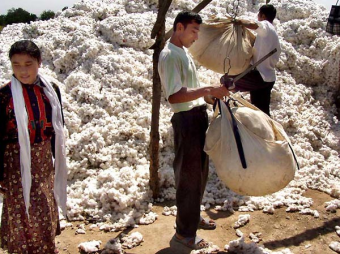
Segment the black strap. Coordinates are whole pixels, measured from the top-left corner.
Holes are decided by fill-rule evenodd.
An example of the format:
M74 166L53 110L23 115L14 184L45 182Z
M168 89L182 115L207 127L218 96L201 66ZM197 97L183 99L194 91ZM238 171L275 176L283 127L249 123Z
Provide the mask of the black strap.
M242 141L239 132L236 119L235 118L232 112L229 104L231 99L227 99L229 100L226 103L226 105L230 113L232 119L233 131L239 154L239 155L243 168L247 168L246 161L242 144ZM289 147L292 153L297 166L298 170L300 169L295 153L290 143L288 142ZM218 104L219 110L219 114L221 114L221 103L219 99L216 99L213 106L214 111L216 107L216 104Z
M219 110L219 114L221 114L221 108L220 99L215 99L213 106L213 111L215 112L216 106L218 103Z
M288 142L289 147L292 153L297 166L297 169L300 170L300 169L296 156L294 151L293 148L292 148L290 143Z
M233 131L235 139L237 146L238 151L242 166L245 170L247 167L246 161L245 157L243 147L241 138L237 124L237 122L233 114L229 105L230 99L226 102L226 105L230 113L232 120ZM220 99L219 102L220 103ZM219 105L220 108L220 104Z

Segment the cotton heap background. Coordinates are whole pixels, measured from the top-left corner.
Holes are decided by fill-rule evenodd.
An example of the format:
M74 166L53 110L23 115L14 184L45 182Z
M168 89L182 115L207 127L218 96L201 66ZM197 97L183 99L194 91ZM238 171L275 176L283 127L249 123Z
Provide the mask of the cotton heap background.
M158 0L108 0L96 1L84 0L57 14L55 19L7 26L0 35L0 83L5 84L10 78L11 73L8 51L13 42L22 39L31 39L41 48L43 56L41 72L53 77L60 87L62 92L67 136L67 158L69 170L68 195L68 215L71 220L84 219L112 222L112 228L118 228L131 225L152 223L157 217L152 211L152 196L148 185L149 173L148 149L151 120L152 72L152 50L147 49L155 42L149 37L156 19ZM326 33L325 26L329 11L310 0L272 0L278 11L275 24L281 41L282 53L277 68L278 78L272 94L272 117L282 124L290 137L301 167L292 183L280 192L264 197L247 197L239 196L228 190L215 174L212 163L208 185L203 201L206 209L220 205L217 209L231 209L237 205L241 211L263 210L272 212L278 207L287 207L287 211L298 211L318 217L318 212L310 209L312 199L301 196L307 188L316 189L330 194L335 198L329 209L340 208L339 164L339 142L340 128L335 113L334 97L339 88L340 38ZM160 168L162 199L175 199L174 179L172 167L173 153L172 130L170 120L172 113L167 103L162 98L160 121ZM194 8L201 0L174 0L169 10L166 21L166 31L171 28L174 18L180 10ZM213 0L201 13L204 19L212 15L225 16L233 1L229 0L223 1ZM256 19L258 8L266 1L260 0L254 6L252 0L239 2L240 15ZM199 77L203 85L218 84L220 75L198 66Z

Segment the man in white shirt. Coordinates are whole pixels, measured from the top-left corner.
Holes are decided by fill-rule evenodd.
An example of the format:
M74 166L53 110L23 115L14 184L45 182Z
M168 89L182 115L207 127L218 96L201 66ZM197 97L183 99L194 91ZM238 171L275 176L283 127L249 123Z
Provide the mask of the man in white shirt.
M171 120L174 131L174 142L175 156L173 164L175 176L177 216L176 217L176 233L172 239L192 249L200 249L208 247L208 242L196 236L196 232L199 225L203 225L207 228L214 229L216 226L213 221L206 221L201 219L200 214L200 207L208 176L208 157L203 150L205 141L205 133L208 127L208 119L204 97L210 96L221 99L229 94L228 90L223 86L215 86L201 87L197 76L195 64L185 48L189 48L197 39L202 19L197 13L189 12L180 12L177 16L174 22L174 32L169 42L162 51L159 58L158 70L166 98L169 102L174 113Z
M254 30L257 34L253 49L253 57L252 62L254 63L276 48L277 52L272 55L256 67L256 69L252 71L235 83L236 87L235 91L250 91L250 96L252 104L253 104L267 114L270 115L270 110L269 110L271 91L276 80L275 66L279 60L281 49L278 36L272 23L276 16L276 9L273 5L267 4L259 8L258 18L258 22L243 20L237 20L236 23L240 24L250 29Z

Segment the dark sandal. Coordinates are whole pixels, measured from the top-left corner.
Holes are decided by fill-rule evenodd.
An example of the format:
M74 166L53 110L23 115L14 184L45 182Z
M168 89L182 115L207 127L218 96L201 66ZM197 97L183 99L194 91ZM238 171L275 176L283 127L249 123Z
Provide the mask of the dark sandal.
M203 239L197 236L195 237L183 237L182 239L178 238L176 234L173 237L174 241L178 242L178 243L182 244L191 249L197 250L207 248L209 247L209 243L207 242Z
M212 220L205 219L202 217L200 217L200 221L198 225L198 228L203 229L212 230L216 228L216 223Z

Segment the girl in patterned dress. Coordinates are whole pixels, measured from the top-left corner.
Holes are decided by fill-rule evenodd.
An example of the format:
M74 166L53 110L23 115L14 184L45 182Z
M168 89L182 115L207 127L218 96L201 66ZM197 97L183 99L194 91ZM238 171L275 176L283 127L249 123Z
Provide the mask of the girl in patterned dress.
M63 120L60 91L57 86L51 83L38 73L41 62L41 53L36 44L28 40L22 40L13 44L9 52L13 73L11 81L0 89L0 192L4 195L0 234L1 247L10 253L25 254L41 253L48 254L53 254L58 252L55 245L55 236L60 234L58 204L66 216L66 196L67 174L63 128Z

